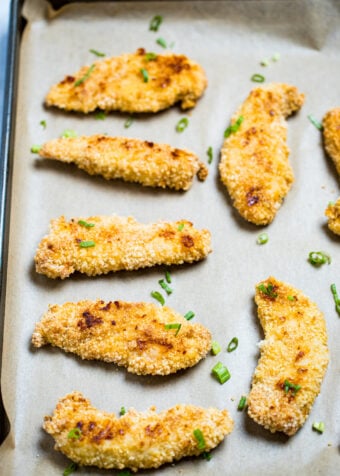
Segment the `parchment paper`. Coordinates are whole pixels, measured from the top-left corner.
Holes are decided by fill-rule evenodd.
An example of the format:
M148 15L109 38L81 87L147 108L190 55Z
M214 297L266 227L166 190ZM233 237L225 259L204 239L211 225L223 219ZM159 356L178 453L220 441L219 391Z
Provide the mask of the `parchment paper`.
M329 201L337 199L340 191L335 169L323 152L320 132L306 119L310 113L320 120L327 110L340 104L339 70L340 19L339 2L317 1L122 2L71 5L55 13L41 0L26 1L24 11L28 21L21 43L19 86L4 343L1 383L5 406L11 423L11 432L0 451L1 475L61 475L69 460L54 450L52 438L41 429L44 415L51 414L59 398L74 390L79 390L101 409L118 413L122 405L143 411L154 404L160 411L180 402L228 409L235 421L235 430L213 453L213 460L190 459L142 474L180 475L336 475L339 470L339 317L336 313L330 287L334 281L340 290L339 261L339 239L327 231L324 211ZM50 220L63 214L67 217L113 213L133 216L142 222L185 218L212 231L214 252L203 262L171 269L174 293L166 299L167 304L182 313L193 309L196 321L206 325L224 349L218 356L209 356L196 367L173 376L162 378L132 376L114 365L83 361L50 346L33 352L29 342L35 325L50 304L88 299L151 301L150 292L158 288L158 280L164 276L164 268L119 273L93 278L74 276L64 281L52 280L35 273L33 259L38 242L47 233ZM236 409L240 396L248 393L259 354L257 343L263 338L253 302L255 284L271 275L292 284L316 301L327 321L331 359L321 392L304 427L292 438L271 434ZM248 224L234 211L218 176L219 150L231 116L256 84L249 80L254 73L264 74L267 82L277 81L295 84L307 97L301 112L289 119L288 139L295 182L275 220L267 229L270 241L264 246L256 245L256 238L263 229ZM96 58L89 52L90 47L114 56L141 48L159 53L163 50L154 41L160 36L175 44L173 50L188 55L205 68L209 81L208 89L193 111L184 114L176 107L156 115L136 118L129 130L123 127L128 115L110 114L105 121L96 120L94 115L85 116L44 109L43 100L50 86ZM191 190L185 193L155 190L89 176L75 167L38 159L30 153L30 147L60 135L66 129L74 129L79 134L104 133L141 138L189 148L207 161L206 149L211 145L215 153L206 183L195 182ZM324 250L332 256L332 264L316 269L307 262L309 251ZM232 378L222 386L211 377L211 368L220 360L229 368ZM149 21L157 13L165 18L158 33L148 31ZM182 116L189 117L189 127L182 134L175 132L175 125ZM224 348L235 335L240 343L235 352L228 354ZM82 467L77 474L117 474L113 472ZM324 421L326 431L321 435L311 430L313 421ZM262 68L259 62L280 52L280 60ZM46 119L46 130L38 124Z

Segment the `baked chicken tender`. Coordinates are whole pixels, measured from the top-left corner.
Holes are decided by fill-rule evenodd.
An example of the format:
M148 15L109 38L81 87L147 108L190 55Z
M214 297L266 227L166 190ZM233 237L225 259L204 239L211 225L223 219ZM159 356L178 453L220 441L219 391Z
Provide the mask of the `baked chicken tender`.
M329 204L325 211L325 214L328 218L328 226L330 230L334 233L338 235L340 235L340 198L333 204Z
M207 229L199 230L194 228L192 223L186 220L171 222L160 221L156 223L146 224L139 223L132 217L106 216L91 216L87 218L74 218L67 222L64 215L51 221L49 234L43 238L38 247L35 257L36 271L51 278L66 278L76 271L92 276L122 270L131 270L158 265L168 265L190 263L204 259L211 251L211 235Z
M293 171L288 161L289 151L287 144L287 130L285 118L301 108L304 101L304 95L299 93L296 87L281 83L274 83L253 89L248 97L232 118L232 125L236 123L239 118L243 119L238 129L230 134L225 140L222 147L219 169L222 182L226 186L234 206L245 220L258 225L266 225L272 222L293 182Z
M115 414L101 411L92 406L89 400L85 398L78 392L74 392L60 399L52 416L46 416L43 427L55 439L55 449L60 451L76 463L110 469L119 469L128 468L135 472L140 469L157 468L163 464L172 462L188 456L197 456L204 451L209 451L216 447L233 428L233 422L226 410L220 410L213 408L202 408L190 405L177 405L160 413L156 413L154 406L145 412L138 412L132 408L118 419ZM200 429L204 437L205 447L200 449L193 433L195 429ZM73 429L78 437L72 439L69 434Z
M83 359L91 360L95 359L114 363L126 367L129 372L141 375L167 375L195 365L207 354L211 347L211 335L208 329L197 323L192 324L182 316L166 306L161 307L151 303L133 303L118 301L104 303L102 300L94 301L85 300L77 303L68 302L62 305L55 305L51 306L40 322L36 324L32 338L32 342L35 347L41 347L47 344L59 347L68 352L75 353ZM166 329L167 324L180 324L180 329Z
M340 175L340 108L334 108L326 113L323 119L323 132L324 146L328 155L330 156L333 161L336 168L338 174Z
M323 315L314 303L299 290L272 277L256 285L255 301L258 307L258 315L264 331L264 339L260 344L261 356L253 377L252 386L248 399L248 413L251 418L272 432L283 432L289 436L294 435L304 423L310 412L315 399L319 393L322 381L326 371L329 359L327 340L326 323Z
M42 158L53 159L67 163L73 163L91 175L101 175L106 179L122 179L128 182L136 182L146 186L154 187L171 188L177 190L188 190L191 186L196 173L199 179L204 180L208 174L208 170L205 164L199 160L197 156L188 150L174 148L166 144L157 144L152 142L122 137L111 137L104 135L94 135L71 138L63 138L55 139L45 143L40 149L39 154Z
M99 108L105 111L119 111L131 113L154 113L170 107L180 101L182 110L194 107L208 85L205 73L201 66L183 55L175 54L158 54L154 57L141 48L134 53L118 56L96 61L90 66L84 66L75 74L66 76L62 81L51 88L46 97L46 106L54 106L69 111L89 113Z

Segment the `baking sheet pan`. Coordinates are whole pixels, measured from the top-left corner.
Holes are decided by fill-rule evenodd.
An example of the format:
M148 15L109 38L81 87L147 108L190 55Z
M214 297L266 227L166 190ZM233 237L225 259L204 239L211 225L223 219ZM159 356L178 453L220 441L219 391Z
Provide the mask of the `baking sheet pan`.
M123 2L72 4L56 11L41 0L27 0L23 9L27 24L20 42L20 61L15 130L10 218L9 241L4 319L1 391L11 430L0 450L0 469L8 475L61 474L69 460L53 450L53 440L41 430L43 416L52 412L58 399L73 390L80 390L99 408L117 413L122 405L142 411L154 404L160 411L180 402L228 409L236 422L234 432L214 451L212 460L190 459L142 474L282 475L287 473L307 475L338 474L339 442L339 321L329 287L339 281L339 239L327 231L324 208L340 194L335 169L323 152L320 133L307 119L309 113L321 118L328 109L339 105L339 70L340 14L338 2L283 1L155 2ZM187 218L197 226L211 229L214 252L203 262L171 269L174 291L166 303L181 313L193 309L196 320L206 325L224 348L233 336L239 337L239 348L230 355L224 351L216 357L209 356L195 368L167 378L136 377L114 366L82 361L57 349L46 348L34 352L29 344L34 325L50 304L85 299L152 301L150 291L158 288L158 281L164 274L164 268L119 273L93 278L75 276L65 281L53 281L35 273L33 263L35 250L51 219L63 214L68 217L113 213L133 216L143 222ZM257 344L262 337L253 302L255 284L270 274L301 289L316 302L324 313L327 322L331 360L320 394L304 427L292 438L270 434L236 409L240 396L247 393L259 354ZM266 82L277 81L295 84L307 97L301 112L289 119L288 136L295 182L275 220L266 230L270 241L264 246L256 245L256 238L263 229L245 223L234 211L218 177L217 167L224 131L232 114L254 86L250 79L253 73L265 74ZM123 128L127 115L112 113L103 121L96 120L94 115L84 116L60 112L43 107L43 99L51 84L96 59L88 52L91 47L113 56L145 47L147 51L162 52L155 42L159 35L174 44L173 50L195 59L205 68L209 82L208 89L194 110L185 114L175 107L154 116L136 117L130 129ZM79 134L104 133L149 139L191 149L204 160L208 146L213 146L214 157L206 183L195 182L191 190L185 193L149 189L89 176L74 167L39 160L29 152L31 145L59 136L66 129L75 129ZM315 270L306 260L311 250L325 250L332 256L332 264ZM219 359L226 364L233 377L222 387L211 377L211 369ZM147 30L150 20L156 14L161 14L164 20L158 35ZM184 116L189 118L189 126L181 135L175 131L175 124ZM263 69L259 62L280 52L280 60ZM325 421L326 430L321 436L312 431L312 422ZM80 468L78 474L109 474L94 468ZM46 130L40 126L40 120L46 120Z

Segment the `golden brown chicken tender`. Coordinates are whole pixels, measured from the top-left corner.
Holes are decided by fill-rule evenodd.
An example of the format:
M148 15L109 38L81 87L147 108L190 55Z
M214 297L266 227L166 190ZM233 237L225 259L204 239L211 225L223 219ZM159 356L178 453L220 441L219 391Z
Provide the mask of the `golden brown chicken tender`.
M285 283L278 281L272 276L256 286L255 301L258 307L258 315L264 331L265 339L260 343L261 356L253 378L252 386L248 399L248 413L251 418L272 432L280 431L290 436L295 434L304 423L310 412L315 399L319 393L322 381L327 368L329 357L325 319L315 304L300 291Z
M87 218L73 218L68 223L63 216L51 221L50 233L41 240L35 256L36 271L51 278L66 278L76 271L92 276L122 270L131 270L163 264L167 265L189 263L203 259L211 252L211 236L209 231L205 229L200 231L194 228L191 222L184 220L173 222L160 222L149 224L138 223L133 217L105 216L91 216Z
M233 422L226 410L220 410L213 408L206 409L189 405L177 405L169 409L157 414L154 407L142 414L132 408L118 419L114 413L100 411L93 407L88 399L84 398L78 391L67 395L59 401L53 415L45 417L44 428L55 440L55 449L60 451L76 463L109 469L113 468L118 469L128 468L135 472L139 469L157 468L163 464L178 460L188 456L197 456L204 451L209 451L216 447L233 428ZM193 433L197 429L201 431L205 444L200 446Z
M336 168L338 174L340 175L340 108L334 108L326 113L323 119L323 132L324 146L328 155L330 156L333 161Z
M36 324L35 330L32 337L32 343L36 348L48 344L59 347L68 352L72 352L87 360L95 359L114 363L126 367L129 372L142 375L167 375L195 365L205 356L211 347L211 334L203 325L189 322L183 317L168 307L160 307L150 303L133 303L118 301L109 302L88 300L75 303L69 302L62 305L51 306L40 322ZM174 324L178 327L168 328Z
M166 144L157 144L152 142L122 137L111 137L104 135L95 135L70 138L61 138L52 140L44 144L38 152L41 157L58 160L67 163L74 163L80 168L92 175L101 175L106 179L122 179L128 182L136 182L146 186L167 188L172 188L176 190L187 190L191 187L195 174L203 181L208 175L207 167L200 161L196 155L187 150L173 148Z
M338 235L340 235L340 197L334 204L330 203L325 211L325 214L328 218L328 226L330 230L334 233Z
M197 101L202 95L207 85L207 81L204 71L200 65L183 55L173 54L163 54L151 55L141 48L132 54L126 54L116 57L108 58L94 62L91 66L84 66L76 74L67 76L59 83L52 87L46 97L46 104L70 111L89 113L98 108L107 111L120 111L132 113L149 113L161 111L180 101L182 109L186 109L194 107Z
M296 87L281 83L275 83L253 89L248 97L235 114L232 120L234 131L230 130L230 135L225 139L221 153L221 159L219 167L221 179L227 189L235 207L243 218L257 225L267 225L273 220L285 196L288 192L293 181L293 171L288 161L289 149L287 145L287 130L285 118L294 112L300 109L304 101L304 95L299 93Z

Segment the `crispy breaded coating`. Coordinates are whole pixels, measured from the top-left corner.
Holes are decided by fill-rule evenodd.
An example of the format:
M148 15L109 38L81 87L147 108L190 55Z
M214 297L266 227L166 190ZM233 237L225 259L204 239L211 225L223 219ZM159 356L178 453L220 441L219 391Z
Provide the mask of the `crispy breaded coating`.
M334 204L330 203L326 209L325 214L328 218L328 226L331 231L338 235L340 235L340 197Z
M293 182L293 171L288 161L289 151L287 144L287 130L285 118L301 108L304 101L304 95L299 93L296 87L281 83L275 83L253 89L248 97L232 118L233 126L241 116L242 121L238 130L233 132L225 140L222 147L219 168L221 179L227 189L235 207L243 218L257 225L267 225L273 220Z
M191 222L184 220L173 222L166 222L162 221L150 224L143 224L138 222L132 217L106 216L91 216L87 218L73 218L68 222L62 216L51 221L49 234L42 239L35 256L36 271L51 278L66 278L76 271L92 276L122 270L131 270L163 264L168 265L190 263L203 259L211 252L211 236L209 230L196 230Z
M154 407L145 412L140 413L132 408L125 414L118 419L114 413L109 413L98 410L92 406L89 400L85 398L78 392L74 392L60 399L52 416L46 416L43 428L55 439L55 449L60 451L76 463L110 469L119 469L128 468L135 472L139 469L156 468L164 464L189 456L197 456L204 451L209 451L217 446L233 428L233 422L226 410L220 410L213 408L206 409L190 405L177 405L169 409L157 414ZM205 442L205 448L199 450L197 441L192 433L196 429L200 429L203 434ZM69 432L75 428L79 438L69 438Z
M248 399L248 413L251 418L272 432L280 431L290 436L295 434L304 423L310 412L315 399L319 393L322 381L327 368L329 357L326 327L324 316L313 302L300 291L293 287L277 280L273 276L256 285L255 301L258 307L258 315L264 331L264 339L260 344L261 356L253 378L252 386Z
M88 300L75 303L69 302L62 305L56 305L50 306L48 311L36 325L31 341L36 348L48 344L59 347L68 352L75 353L83 359L91 360L95 359L114 363L126 367L129 372L142 375L167 375L195 365L205 356L211 347L211 335L208 329L200 324L190 322L167 306L161 307L151 303L133 303L118 301L109 302ZM167 329L166 324L180 324L180 329Z
M53 106L70 111L89 113L98 108L107 111L120 111L132 113L152 113L161 111L180 101L182 109L186 109L194 107L197 101L202 95L207 85L206 75L202 67L185 56L177 54L158 54L155 58L151 59L144 49L140 48L135 53L118 56L96 61L90 66L85 66L72 76L67 76L59 83L52 87L46 97L46 106Z
M106 179L122 179L128 182L136 182L146 186L168 188L179 190L187 190L191 187L195 174L203 181L209 174L206 165L201 162L196 155L187 150L174 148L166 144L158 144L147 141L122 137L111 137L104 135L94 135L71 138L61 138L52 140L44 144L39 151L39 155L44 158L53 159L67 163L73 163L91 175L101 175Z
M328 155L330 156L333 161L336 168L338 174L340 175L340 108L334 108L326 113L323 119L323 132L324 146Z

